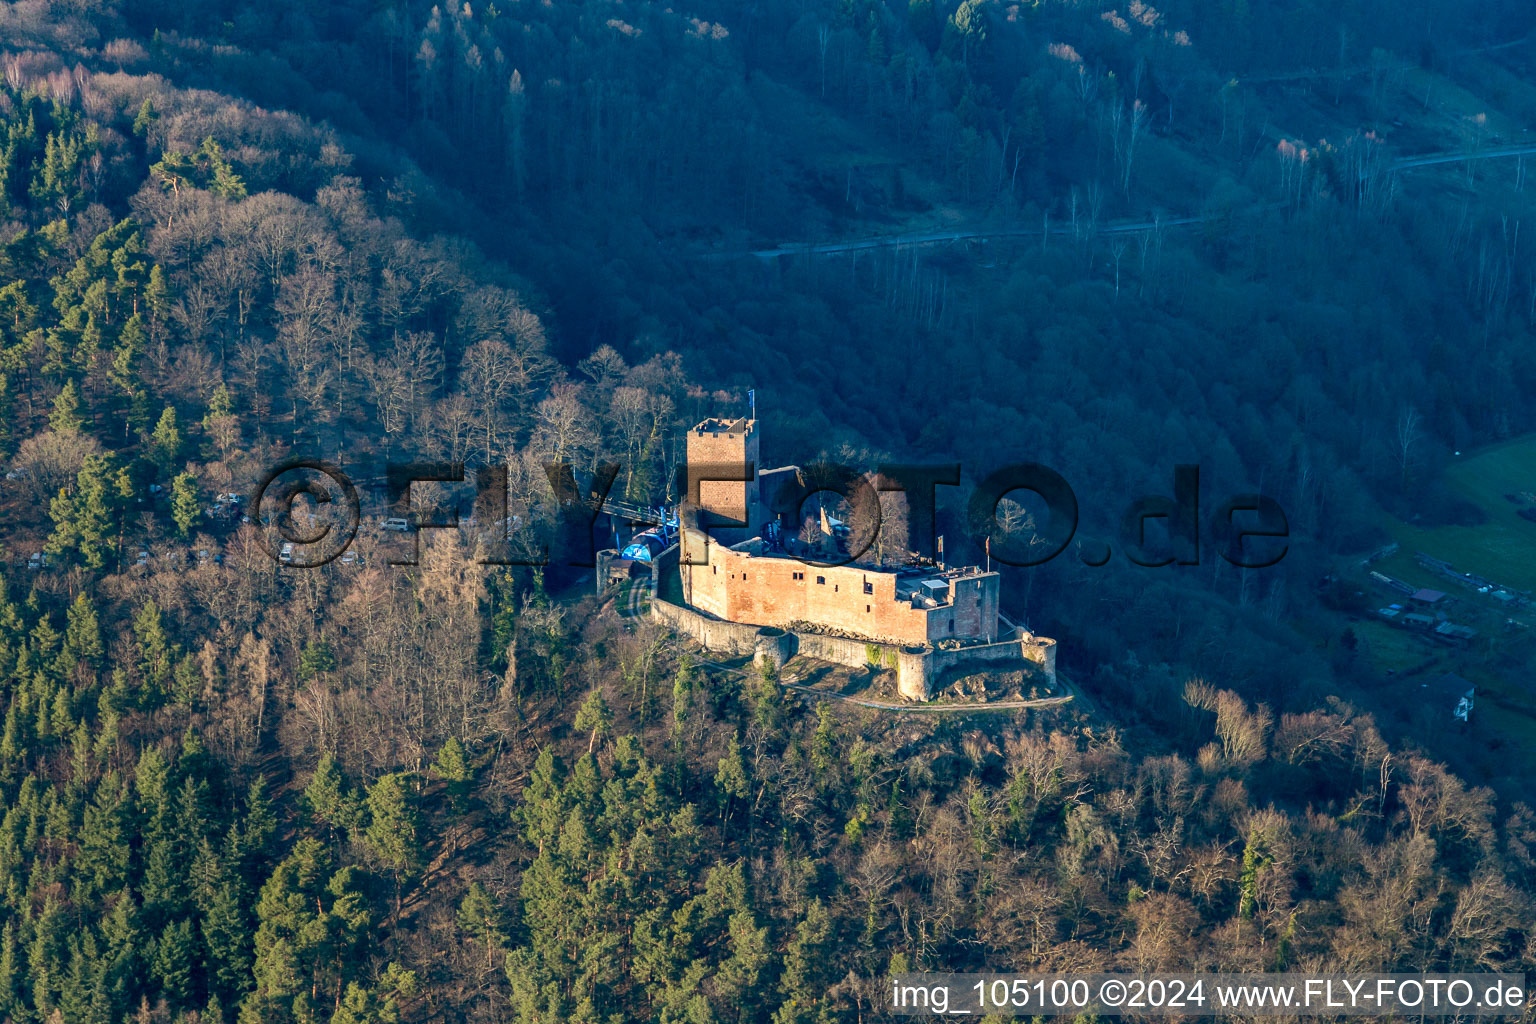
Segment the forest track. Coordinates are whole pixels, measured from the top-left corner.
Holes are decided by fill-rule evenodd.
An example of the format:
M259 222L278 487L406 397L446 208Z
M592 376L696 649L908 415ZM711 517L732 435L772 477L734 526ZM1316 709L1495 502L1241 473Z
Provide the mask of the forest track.
M804 255L832 255L890 248L911 248L960 242L1023 238L1044 238L1051 234L1111 236L1203 224L1228 217L1238 211L1224 209L1208 213L1175 217L1113 221L1085 230L1065 226L1053 232L1048 225L1033 226L956 228L929 232L911 232L872 236L860 239L825 242L786 242L770 248L695 253L694 258L715 262L753 257L766 262L784 257ZM1475 152L1445 152L1403 157L1389 163L1380 173L1391 174L1431 166L1536 155L1536 143L1489 148ZM1242 212L1260 212L1286 207L1288 202L1256 204Z
M710 261L755 257L766 261L795 255L828 255L886 248L905 248L965 241L981 241L994 239L1044 237L1049 233L1082 234L1083 230L1064 227L1054 233L1044 225L1037 227L999 227L956 229L922 233L900 233L839 242L811 243L784 243L774 248L697 254L698 258ZM1109 222L1085 232L1096 235L1114 235L1200 224L1228 214L1224 211L1212 214ZM1271 204L1276 208L1284 204Z
M1388 166L1388 171L1393 173L1405 170L1437 165L1536 155L1536 143L1495 147L1471 153L1441 153L1401 158Z

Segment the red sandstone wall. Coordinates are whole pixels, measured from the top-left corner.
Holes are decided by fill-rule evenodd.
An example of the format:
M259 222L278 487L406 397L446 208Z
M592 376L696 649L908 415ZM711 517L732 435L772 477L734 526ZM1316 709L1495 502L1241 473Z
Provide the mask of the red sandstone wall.
M827 628L900 643L934 642L951 637L996 637L998 576L952 580L952 603L933 609L912 608L909 602L896 602L894 575L873 572L854 566L818 567L787 558L755 558L719 545L710 545L710 564L684 567L692 576L691 600L696 607L727 620L783 627L795 622L809 622ZM864 584L870 584L872 593L864 593Z
M954 627L953 635L948 632L949 617L939 616L943 621L934 621L936 631L930 635L930 640L936 641L950 635L959 636L979 636L990 639L997 639L998 588L999 578L994 575L951 580L951 604Z

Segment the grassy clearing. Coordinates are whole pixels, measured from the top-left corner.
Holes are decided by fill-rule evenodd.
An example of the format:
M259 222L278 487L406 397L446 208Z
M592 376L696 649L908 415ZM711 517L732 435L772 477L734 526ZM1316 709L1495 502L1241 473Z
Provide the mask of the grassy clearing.
M1349 623L1361 643L1363 652L1382 670L1402 673L1422 665L1428 660L1442 656L1445 649L1425 639L1420 635L1371 618Z
M1401 570L1404 578L1414 581L1433 579L1410 571L1415 550L1452 562L1460 571L1470 572L1522 590L1536 591L1536 524L1519 517L1518 509L1533 506L1528 502L1518 504L1507 501L1504 494L1536 494L1536 434L1507 442L1458 459L1446 472L1448 484L1463 497L1480 507L1489 518L1485 523L1470 527L1452 526L1424 529L1392 518L1386 527L1403 549L1382 571Z

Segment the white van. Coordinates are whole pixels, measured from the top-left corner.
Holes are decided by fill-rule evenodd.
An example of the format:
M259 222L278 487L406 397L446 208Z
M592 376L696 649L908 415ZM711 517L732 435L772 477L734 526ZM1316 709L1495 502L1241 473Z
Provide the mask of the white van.
M291 563L294 545L290 542L285 542L280 549L279 561L285 564Z
M399 532L407 532L410 528L410 523L408 519L403 517L391 517L383 520L381 524L381 529L388 531Z

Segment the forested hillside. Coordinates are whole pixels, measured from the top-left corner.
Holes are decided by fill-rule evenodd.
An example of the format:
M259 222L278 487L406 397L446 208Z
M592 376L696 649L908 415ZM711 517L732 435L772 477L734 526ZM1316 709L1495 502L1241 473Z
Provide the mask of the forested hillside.
M0 547L0 1019L20 1022L810 1022L874 1018L889 969L1517 970L1535 958L1536 812L1521 801L1530 750L1451 727L1400 691L1331 615L1319 579L1382 541L1385 514L1431 525L1477 519L1440 476L1458 451L1536 430L1536 263L1520 145L1536 115L1530 7L1519 0L1355 2L1039 2L567 3L23 3L0 3ZM684 429L704 416L742 413L754 388L768 462L960 461L968 484L1008 461L1060 469L1083 500L1083 534L1109 539L1133 496L1171 491L1175 463L1198 462L1211 496L1261 489L1288 510L1292 549L1276 568L1087 566L1073 553L1003 581L1008 614L1056 637L1083 698L1064 710L911 716L800 700L768 674L713 663L649 621L622 616L573 573L483 566L460 535L431 531L420 567L391 566L367 534L358 559L306 570L276 565L233 502L285 456L324 457L365 475L385 459L503 464L526 551L557 524L544 463L623 463L614 493L643 504L669 501ZM1533 642L1519 633L1465 655L1487 674L1528 673ZM955 558L971 557L960 490L940 507ZM870 248L823 256L775 252L783 245L864 240ZM917 231L974 239L920 248L880 242Z

